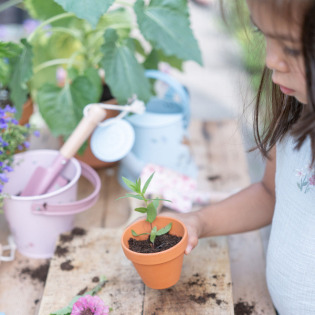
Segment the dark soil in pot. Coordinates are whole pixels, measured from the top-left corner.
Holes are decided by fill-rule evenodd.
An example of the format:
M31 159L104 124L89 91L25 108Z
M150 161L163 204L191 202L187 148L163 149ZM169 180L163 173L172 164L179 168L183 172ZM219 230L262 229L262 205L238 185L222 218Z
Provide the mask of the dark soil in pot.
M149 237L145 240L137 240L133 238L128 239L129 249L135 252L142 253L155 253L164 251L174 246L181 241L182 237L177 236L175 235L168 234L157 236L155 240L154 245L150 242L150 237Z

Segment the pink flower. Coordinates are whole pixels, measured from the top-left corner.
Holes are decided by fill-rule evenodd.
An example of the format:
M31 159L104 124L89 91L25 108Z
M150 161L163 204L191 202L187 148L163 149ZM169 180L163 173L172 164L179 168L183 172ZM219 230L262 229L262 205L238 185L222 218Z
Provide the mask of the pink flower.
M73 306L72 310L71 315L108 315L109 313L109 307L105 305L103 301L98 296L94 296L86 295L81 297L80 297L77 301Z
M309 178L309 183L311 186L315 186L315 174L313 175Z

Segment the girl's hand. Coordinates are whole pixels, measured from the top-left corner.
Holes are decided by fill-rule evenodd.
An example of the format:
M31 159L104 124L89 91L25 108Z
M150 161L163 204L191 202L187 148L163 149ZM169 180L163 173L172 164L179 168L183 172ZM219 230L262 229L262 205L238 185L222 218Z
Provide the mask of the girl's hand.
M198 242L198 238L200 237L201 231L201 222L199 218L199 216L197 212L186 213L170 212L164 212L159 215L164 215L176 218L182 221L186 226L188 233L188 243L185 252L187 256L191 251L193 249L197 246Z

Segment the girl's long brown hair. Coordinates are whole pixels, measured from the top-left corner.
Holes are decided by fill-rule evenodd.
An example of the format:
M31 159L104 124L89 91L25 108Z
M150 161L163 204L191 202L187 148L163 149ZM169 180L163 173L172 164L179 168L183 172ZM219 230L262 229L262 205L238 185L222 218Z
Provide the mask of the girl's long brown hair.
M256 100L254 115L254 134L257 146L265 157L268 157L268 153L273 146L279 141L289 132L293 135L295 139L296 149L300 149L305 140L309 137L311 142L312 156L312 165L315 165L315 1L311 0L310 5L307 9L304 16L302 30L302 43L306 74L307 93L308 101L307 105L301 103L291 96L287 96L282 93L277 85L273 84L271 80L271 71L265 67L262 76ZM265 113L261 122L261 113L263 109ZM271 104L271 106L264 106L262 103Z

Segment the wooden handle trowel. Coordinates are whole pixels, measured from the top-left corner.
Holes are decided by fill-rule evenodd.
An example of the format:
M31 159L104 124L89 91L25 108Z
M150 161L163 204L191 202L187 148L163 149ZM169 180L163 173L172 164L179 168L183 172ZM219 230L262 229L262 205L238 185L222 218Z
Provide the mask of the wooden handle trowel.
M68 162L76 153L81 146L94 130L98 123L104 119L106 115L106 111L97 105L90 106L87 116L84 116L74 131L61 148L58 155L51 165L46 168L41 166L37 167L28 182L21 194L21 196L34 196L41 195L49 191L50 188L57 179Z

